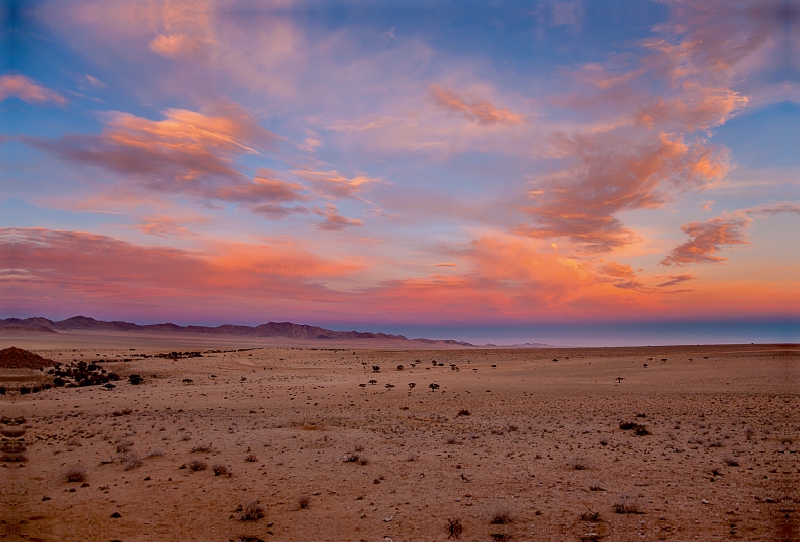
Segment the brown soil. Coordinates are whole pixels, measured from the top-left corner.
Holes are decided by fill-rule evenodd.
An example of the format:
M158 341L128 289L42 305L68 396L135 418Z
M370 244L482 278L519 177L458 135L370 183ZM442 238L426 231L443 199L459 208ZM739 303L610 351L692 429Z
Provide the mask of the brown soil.
M0 351L0 368L27 369L40 369L46 367L52 366L56 363L53 360L47 359L37 354L13 346Z
M109 342L53 348L65 340L66 333L42 337L38 352L57 361L106 360L101 366L122 376L116 388L55 388L27 396L0 399L5 417L25 422L5 428L10 443L0 470L0 520L30 540L228 540L414 542L448 540L450 520L459 521L462 542L502 540L668 540L797 540L800 535L799 389L800 363L797 345L698 346L638 348L416 350L321 347L269 347L211 353L189 359L124 359L176 350L125 341L115 347ZM241 522L242 509L257 499L265 517ZM139 373L145 381L134 387L126 376ZM231 342L225 348L254 345Z

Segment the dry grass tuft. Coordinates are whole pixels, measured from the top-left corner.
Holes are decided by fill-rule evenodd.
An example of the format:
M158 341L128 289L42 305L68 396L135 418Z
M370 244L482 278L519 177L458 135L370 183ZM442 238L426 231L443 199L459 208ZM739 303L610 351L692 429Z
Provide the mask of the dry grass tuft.
M620 514L640 514L644 513L637 499L630 497L626 494L622 494L613 505L614 512Z
M257 500L253 500L242 503L237 509L239 521L254 521L265 517L265 507Z
M220 463L214 463L211 468L215 476L225 476L232 477L233 473L232 469L229 467Z
M489 524L505 524L512 523L513 519L511 511L505 508L497 508L490 512L489 519Z
M139 458L137 454L132 452L123 457L122 461L124 470L128 471L134 468L141 467L142 463L141 459Z
M84 482L86 479L86 469L81 465L74 465L69 467L68 467L65 473L65 477L67 482Z
M190 470L195 472L202 471L207 469L207 465L205 462L198 460L193 460L187 464L186 463L186 467Z
M591 468L590 461L584 458L575 457L568 460L568 465L571 469L578 470L587 470Z

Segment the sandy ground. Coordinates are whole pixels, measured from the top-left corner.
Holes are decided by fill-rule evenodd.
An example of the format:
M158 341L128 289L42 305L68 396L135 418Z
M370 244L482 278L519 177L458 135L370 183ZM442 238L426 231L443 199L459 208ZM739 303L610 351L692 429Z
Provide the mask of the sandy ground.
M63 333L57 335L11 332L0 335L0 348L17 345L58 361L103 359L106 370L145 377L138 387L123 381L111 392L97 387L51 389L33 395L1 397L3 443L24 441L26 462L1 464L0 534L7 540L246 540L416 541L449 539L448 518L461 524L460 540L800 540L800 463L796 452L800 441L800 349L795 345L701 346L636 348L401 350L397 345L362 342L297 343L186 335ZM208 349L249 349L186 359L135 359L136 354ZM238 519L237 507L253 499L262 503L265 517L251 522ZM0 370L6 381L42 378L24 370ZM67 471L76 465L85 469L85 482L66 482ZM619 428L621 420L646 425L648 436ZM194 460L208 465L204 471L181 468ZM213 473L214 464L230 469L231 475ZM511 521L494 525L491 518L504 515Z

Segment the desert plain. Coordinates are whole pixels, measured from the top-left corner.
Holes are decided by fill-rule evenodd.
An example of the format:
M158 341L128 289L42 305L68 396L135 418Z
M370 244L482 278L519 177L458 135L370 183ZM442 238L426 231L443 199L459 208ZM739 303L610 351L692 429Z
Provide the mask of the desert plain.
M0 466L0 539L19 540L397 541L599 540L800 540L800 414L800 348L796 345L659 346L620 348L476 348L386 340L292 340L139 332L65 332L53 334L11 330L0 332L0 348L16 346L67 366L83 361L118 377L113 386L53 387L21 396L13 389L53 382L48 370L0 368L0 379L9 392L0 397L4 459Z

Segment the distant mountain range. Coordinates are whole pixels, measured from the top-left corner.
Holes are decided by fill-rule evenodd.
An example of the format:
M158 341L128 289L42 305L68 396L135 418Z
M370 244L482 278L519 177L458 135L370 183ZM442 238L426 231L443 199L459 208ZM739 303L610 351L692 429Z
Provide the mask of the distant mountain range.
M319 327L285 322L271 322L257 326L223 325L213 327L205 326L182 326L170 323L142 325L121 321L105 321L83 316L77 316L59 321L54 321L41 317L0 319L0 330L10 330L50 332L61 330L135 331L187 332L209 334L221 334L252 337L269 337L303 339L386 339L409 340L406 336L380 333L349 331L335 331ZM420 338L412 340L433 344L444 344L466 346L475 346L467 342L451 340L436 340Z

